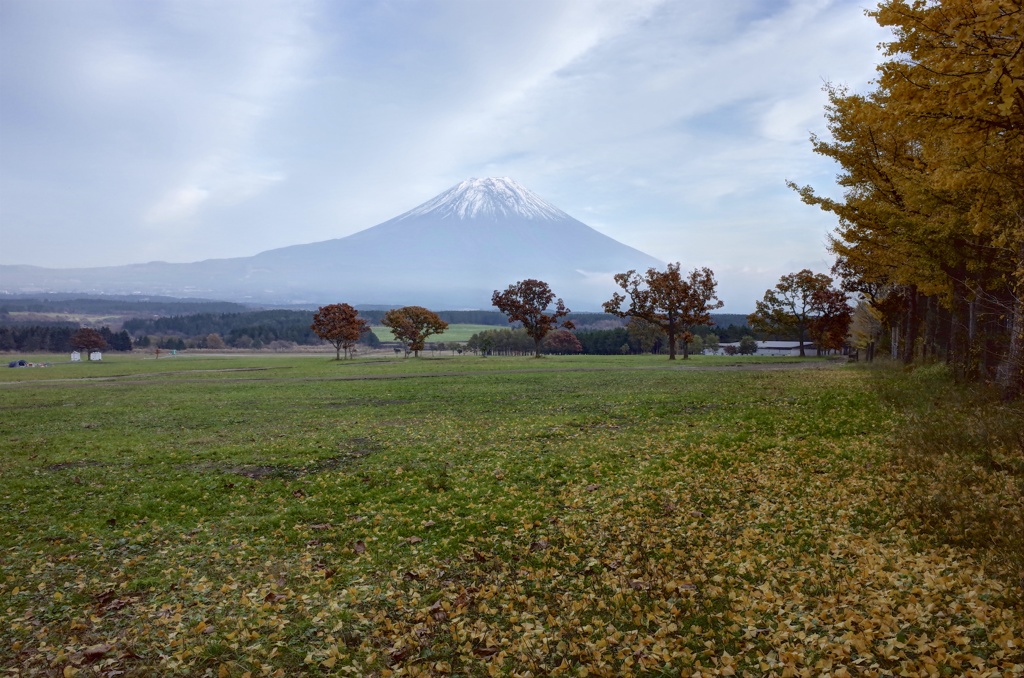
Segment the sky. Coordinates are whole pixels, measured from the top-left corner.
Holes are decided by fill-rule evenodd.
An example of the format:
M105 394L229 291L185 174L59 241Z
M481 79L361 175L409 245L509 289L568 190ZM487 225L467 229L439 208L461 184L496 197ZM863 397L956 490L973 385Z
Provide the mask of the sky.
M825 135L826 82L866 92L880 60L878 45L892 37L863 13L874 5L865 0L612 0L0 0L0 264L27 264L58 268L248 256L273 248L343 237L395 217L469 177L508 176L589 226L663 261L713 268L727 312L746 312L781 275L806 268L825 273L831 265L826 242L835 218L801 203L786 180L836 196L836 166L811 152L810 133Z

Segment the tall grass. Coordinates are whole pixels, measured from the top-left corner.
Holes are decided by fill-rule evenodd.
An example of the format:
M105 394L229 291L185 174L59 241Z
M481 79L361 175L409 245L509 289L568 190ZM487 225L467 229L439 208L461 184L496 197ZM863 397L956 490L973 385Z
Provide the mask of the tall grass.
M903 476L898 499L905 514L942 542L974 551L993 574L1009 579L1019 594L1024 588L1024 402L1002 403L996 389L956 383L945 365L935 364L908 372L877 370L876 382L884 400L900 414L901 425L897 428L896 469Z

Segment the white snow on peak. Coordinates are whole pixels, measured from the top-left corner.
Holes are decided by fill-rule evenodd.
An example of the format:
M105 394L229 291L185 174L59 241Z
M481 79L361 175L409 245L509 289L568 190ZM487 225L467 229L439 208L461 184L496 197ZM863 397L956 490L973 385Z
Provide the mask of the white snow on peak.
M534 220L559 220L571 217L510 178L473 178L466 180L397 218L398 220L424 216L465 219L480 217L519 217Z

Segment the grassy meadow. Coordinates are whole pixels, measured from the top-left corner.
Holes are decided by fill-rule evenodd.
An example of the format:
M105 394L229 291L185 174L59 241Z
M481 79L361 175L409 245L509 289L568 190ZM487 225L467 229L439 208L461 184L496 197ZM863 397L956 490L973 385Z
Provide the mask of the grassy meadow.
M1024 612L1019 584L973 543L942 542L901 497L915 470L892 456L913 413L899 405L902 384L914 377L879 377L871 370L824 361L704 357L673 363L655 356L329 360L327 356L121 357L112 354L103 363L0 370L0 664L6 675L208 675L212 676L583 675L1017 675L1024 671Z

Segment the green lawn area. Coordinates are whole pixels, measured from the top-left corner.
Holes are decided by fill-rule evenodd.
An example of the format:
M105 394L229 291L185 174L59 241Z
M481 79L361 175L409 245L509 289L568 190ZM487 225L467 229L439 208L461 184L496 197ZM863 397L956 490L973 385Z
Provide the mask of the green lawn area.
M104 362L0 371L0 665L18 675L694 675L1012 674L1024 661L1024 608L1003 581L991 578L970 552L935 545L902 516L891 500L903 481L888 460L901 415L876 394L869 370L821 361L700 357L671 363L662 356L388 359L262 356L148 359L110 355Z

